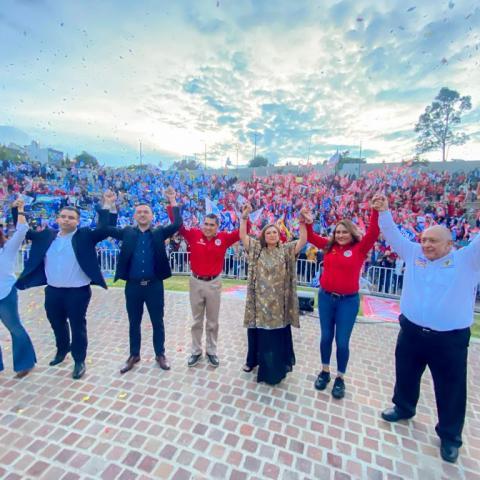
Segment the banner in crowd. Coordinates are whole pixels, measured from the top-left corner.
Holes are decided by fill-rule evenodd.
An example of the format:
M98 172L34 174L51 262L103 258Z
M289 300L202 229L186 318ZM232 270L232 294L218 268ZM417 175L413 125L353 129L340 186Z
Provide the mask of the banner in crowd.
M400 308L398 300L384 298L367 295L362 295L362 306L363 316L368 319L379 321L394 322L398 322L398 317L400 314Z

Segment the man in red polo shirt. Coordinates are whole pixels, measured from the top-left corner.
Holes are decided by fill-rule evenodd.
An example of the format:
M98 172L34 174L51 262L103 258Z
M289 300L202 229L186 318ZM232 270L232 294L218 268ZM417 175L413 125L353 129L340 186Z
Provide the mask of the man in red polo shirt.
M188 228L182 225L178 232L188 243L190 252L191 274L189 285L189 294L193 320L193 324L191 328L192 340L191 354L187 363L190 368L196 365L202 356L202 338L204 327L204 318L206 317L205 327L206 341L206 355L210 365L216 368L219 364L217 353L217 342L219 326L219 316L221 288L221 278L226 250L232 245L239 241L239 231L235 230L231 232L218 232L219 220L215 214L207 214L201 228ZM169 217L174 218L171 208L167 207Z

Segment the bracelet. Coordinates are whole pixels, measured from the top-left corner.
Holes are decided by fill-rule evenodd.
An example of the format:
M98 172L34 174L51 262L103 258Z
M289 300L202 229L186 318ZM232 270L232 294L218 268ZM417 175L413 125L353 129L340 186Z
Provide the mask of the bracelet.
M248 220L248 217L246 217L242 216L242 218L241 216L242 220Z
M26 215L25 212L17 212L17 215L21 215L25 216Z

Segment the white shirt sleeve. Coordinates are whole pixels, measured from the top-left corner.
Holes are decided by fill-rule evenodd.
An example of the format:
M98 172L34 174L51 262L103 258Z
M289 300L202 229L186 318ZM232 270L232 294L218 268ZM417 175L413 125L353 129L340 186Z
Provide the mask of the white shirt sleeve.
M384 236L386 241L401 258L407 263L413 257L417 243L409 241L404 235L402 235L394 221L390 211L388 210L379 213L379 226L381 231Z
M466 260L467 264L471 266L474 271L480 271L480 233L475 236L472 242L468 245L460 249L456 253L456 255L461 258Z
M9 240L5 243L4 250L10 254L15 254L20 248L24 240L29 229L28 223L18 223L16 230Z

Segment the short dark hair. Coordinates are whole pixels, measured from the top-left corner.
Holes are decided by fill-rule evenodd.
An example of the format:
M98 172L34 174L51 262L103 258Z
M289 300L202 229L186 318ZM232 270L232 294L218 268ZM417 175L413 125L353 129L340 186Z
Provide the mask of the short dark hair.
M220 224L219 220L217 216L218 215L216 215L212 213L205 215L205 218L209 218L214 220L217 226Z
M143 206L147 206L151 211L153 215L153 210L150 204L149 204L145 202L139 202L141 203L136 203L134 206L135 211L137 208L138 207Z
M65 206L59 209L57 216L58 215L60 215L62 211L66 210L75 212L78 218L80 219L80 210L75 207L69 206Z

